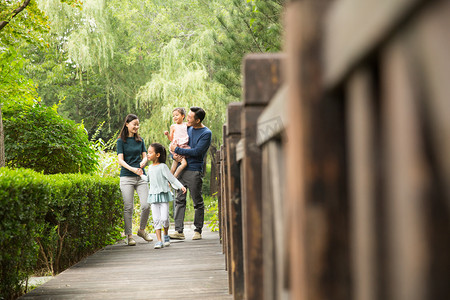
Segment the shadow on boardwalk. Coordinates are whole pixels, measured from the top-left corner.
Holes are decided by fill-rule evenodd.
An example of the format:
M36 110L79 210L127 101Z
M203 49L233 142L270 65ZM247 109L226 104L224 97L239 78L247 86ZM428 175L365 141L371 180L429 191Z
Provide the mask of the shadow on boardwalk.
M51 280L25 295L20 299L233 299L228 293L227 274L218 234L204 230L202 240L191 241L193 231L185 230L186 240L182 241L172 241L171 246L158 250L153 248L155 241L148 243L136 236L137 245L133 247L128 246L124 243L108 246L55 277Z

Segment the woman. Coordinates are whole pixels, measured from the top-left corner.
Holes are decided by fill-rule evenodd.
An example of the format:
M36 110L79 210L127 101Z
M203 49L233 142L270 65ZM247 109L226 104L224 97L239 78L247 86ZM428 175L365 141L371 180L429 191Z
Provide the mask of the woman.
M144 231L149 217L150 207L147 200L149 190L147 182L141 179L140 175L145 175L144 167L147 165L147 157L146 148L143 139L138 135L139 121L137 116L133 114L129 114L126 118L121 130L120 135L117 141L117 151L119 163L122 167L120 173L120 188L122 193L124 204L124 213L125 233L127 236L128 245L132 246L136 245L136 241L132 238L132 221L134 193L135 189L140 199L141 209L140 228L136 234L148 242L153 240L149 234Z

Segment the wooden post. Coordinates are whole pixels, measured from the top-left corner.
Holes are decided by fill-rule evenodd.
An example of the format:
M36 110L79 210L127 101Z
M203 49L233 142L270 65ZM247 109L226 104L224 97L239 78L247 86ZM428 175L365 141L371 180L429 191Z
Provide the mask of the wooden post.
M367 67L359 70L350 78L347 87L348 98L347 105L349 145L350 197L352 208L351 217L352 247L353 251L352 256L352 278L354 283L353 292L355 299L366 300L382 299L381 294L377 295L380 284L377 279L378 274L377 263L377 247L376 201L381 202L380 199L376 199L376 162L376 148L380 146L375 144L376 118L375 113L376 109L375 105L373 79Z
M232 103L228 105L227 115L227 135L226 139L227 149L229 201L230 200L228 213L230 221L230 228L229 226L230 236L229 245L231 252L230 258L231 266L228 273L231 274L231 291L235 299L243 299L244 295L244 281L243 258L242 223L241 200L240 167L236 157L236 146L241 137L241 119L242 103Z
M216 168L217 180L217 188L218 208L218 213L219 231L220 243L222 243L222 206L222 190L221 186L222 182L221 165L221 158L220 160L221 154L221 150L217 150L216 157L216 161L217 163L215 167Z
M305 0L290 2L286 19L287 28L286 49L288 55L287 72L287 83L289 87L288 116L290 122L287 130L287 171L286 175L288 188L288 219L290 231L290 281L291 295L292 299L311 300L328 299L339 300L350 299L350 258L346 169L345 121L344 104L339 93L329 96L324 90L323 40L324 22L331 0Z
M241 122L242 133L244 137L242 165L241 171L243 179L242 200L242 217L244 260L245 288L245 300L263 299L263 254L262 203L261 160L261 152L256 143L257 133L257 120L264 108L279 88L281 83L281 54L252 54L245 57L243 66L244 88L243 109Z
M224 199L223 204L225 236L225 247L226 265L226 269L228 270L228 274L229 294L232 290L231 269L231 251L230 244L231 240L230 233L230 221L229 208L230 204L228 175L229 163L227 155L227 146L228 148L227 141L227 124L223 124L223 159L224 163L223 167L224 185Z
M286 244L288 231L286 226L285 209L285 163L286 159L283 152L286 143L285 138L284 129L287 124L286 111L286 101L287 89L284 85L278 91L269 104L258 119L258 134L257 143L262 149L262 185L263 191L262 195L263 211L262 217L265 240L263 249L264 285L264 300L277 300L288 299L286 284L288 277L287 267L288 262L287 257L288 257Z
M226 233L225 222L226 214L224 209L225 195L225 190L224 165L225 164L224 159L224 147L225 146L221 145L220 150L220 202L220 213L221 233L222 247L222 251L225 255L225 261L226 263ZM225 263L225 267L227 267L227 264Z

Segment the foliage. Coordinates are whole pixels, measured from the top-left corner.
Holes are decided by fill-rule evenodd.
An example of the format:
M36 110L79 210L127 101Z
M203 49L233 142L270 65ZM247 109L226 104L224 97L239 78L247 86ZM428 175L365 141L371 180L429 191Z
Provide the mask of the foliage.
M242 61L246 53L277 52L281 50L281 38L282 28L280 20L284 0L254 0L250 1L232 0L229 9L221 11L217 16L220 23L221 30L217 30L214 36L215 44L214 51L211 52L212 67L214 71L214 80L222 84L226 87L226 91L234 98L234 101L240 101L241 97L241 83L242 79L241 70Z
M206 215L209 215L209 222L208 226L211 230L211 231L215 232L219 230L219 223L218 204L218 199L217 199L214 194L212 198L213 200L214 201L210 201L208 206L206 208Z
M116 138L112 138L106 142L100 137L103 127L104 123L102 123L97 129L93 136L91 138L92 143L93 141L93 146L97 153L98 159L98 164L96 169L95 174L104 177L119 177L120 173L120 167L117 156L116 152L110 151L115 148L116 144ZM116 137L118 134L118 130L115 135Z
M25 281L28 275L32 270L36 263L38 248L32 237L37 236L37 228L41 218L45 211L45 204L48 200L48 188L46 180L40 175L34 172L28 170L16 171L10 171L4 168L0 168L0 204L2 208L0 211L0 250L0 298L4 298L8 299L13 298L21 293L21 283Z
M0 52L0 72L2 75L0 78L0 104L3 104L3 107L27 104L33 103L33 100L37 98L37 94L36 89L32 81L21 74L20 71L24 66L26 60L20 57L15 49L9 49L8 51Z
M11 299L19 295L23 290L22 284L34 270L43 267L55 272L60 271L100 248L117 240L120 236L120 230L122 223L122 201L117 179L75 174L65 175L45 175L26 169L11 170L7 168L0 168L0 204L2 208L0 212L0 270L0 298Z
M49 208L45 217L45 223L40 228L40 233L36 238L40 250L39 263L54 274L60 272L83 258L94 251L108 244L112 244L119 239L122 228L122 199L119 187L119 179L103 178L96 176L74 174L64 175L49 175L47 179L52 181L50 195Z
M76 124L72 121L62 118L56 111L56 107L51 108L41 105L38 101L32 104L16 105L13 107L5 107L4 111L5 145L5 150L7 165L14 168L27 167L46 174L65 173L87 173L95 170L97 163L95 150L91 148L87 135L82 124Z
M188 112L190 106L203 106L207 112L204 124L213 131L213 142L219 143L221 135L221 127L225 120L223 112L228 101L226 98L220 99L224 93L222 86L211 81L206 68L202 61L202 53L198 53L198 49L206 49L205 43L212 46L212 40L209 33L205 32L200 36L193 36L189 46L177 39L173 39L162 49L161 58L161 70L152 76L152 80L143 87L137 95L138 104L146 107L150 113L150 117L142 122L141 133L148 141L159 142L168 145L168 141L162 133L170 127L173 107L185 107Z
M283 0L262 1L218 0L209 1L197 0L176 1L143 0L137 5L133 0L87 0L78 8L63 4L57 0L37 0L38 5L29 8L35 12L46 12L40 27L29 26L42 43L24 43L23 35L13 21L9 29L17 35L10 40L19 45L20 57L27 57L22 74L33 79L43 103L50 106L65 99L59 107L60 114L79 123L83 121L89 133L93 134L99 123L106 122L102 138L107 141L120 126L126 113L135 113L140 117L142 125L141 132L146 141L168 143L163 134L171 124L171 110L178 106L203 106L207 112L205 123L213 132L213 145L221 144L221 127L225 119L225 108L230 101L240 101L241 87L241 65L243 56L249 52L280 51L281 32L280 17Z

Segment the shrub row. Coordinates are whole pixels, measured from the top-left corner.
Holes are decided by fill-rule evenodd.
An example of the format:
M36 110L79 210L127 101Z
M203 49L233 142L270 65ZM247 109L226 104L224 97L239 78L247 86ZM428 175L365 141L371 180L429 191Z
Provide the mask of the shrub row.
M12 299L23 292L23 284L31 273L43 268L54 274L61 271L104 246L113 243L119 239L122 225L122 203L118 178L104 178L96 176L73 174L44 175L27 169L20 169L12 170L0 167L0 298Z

